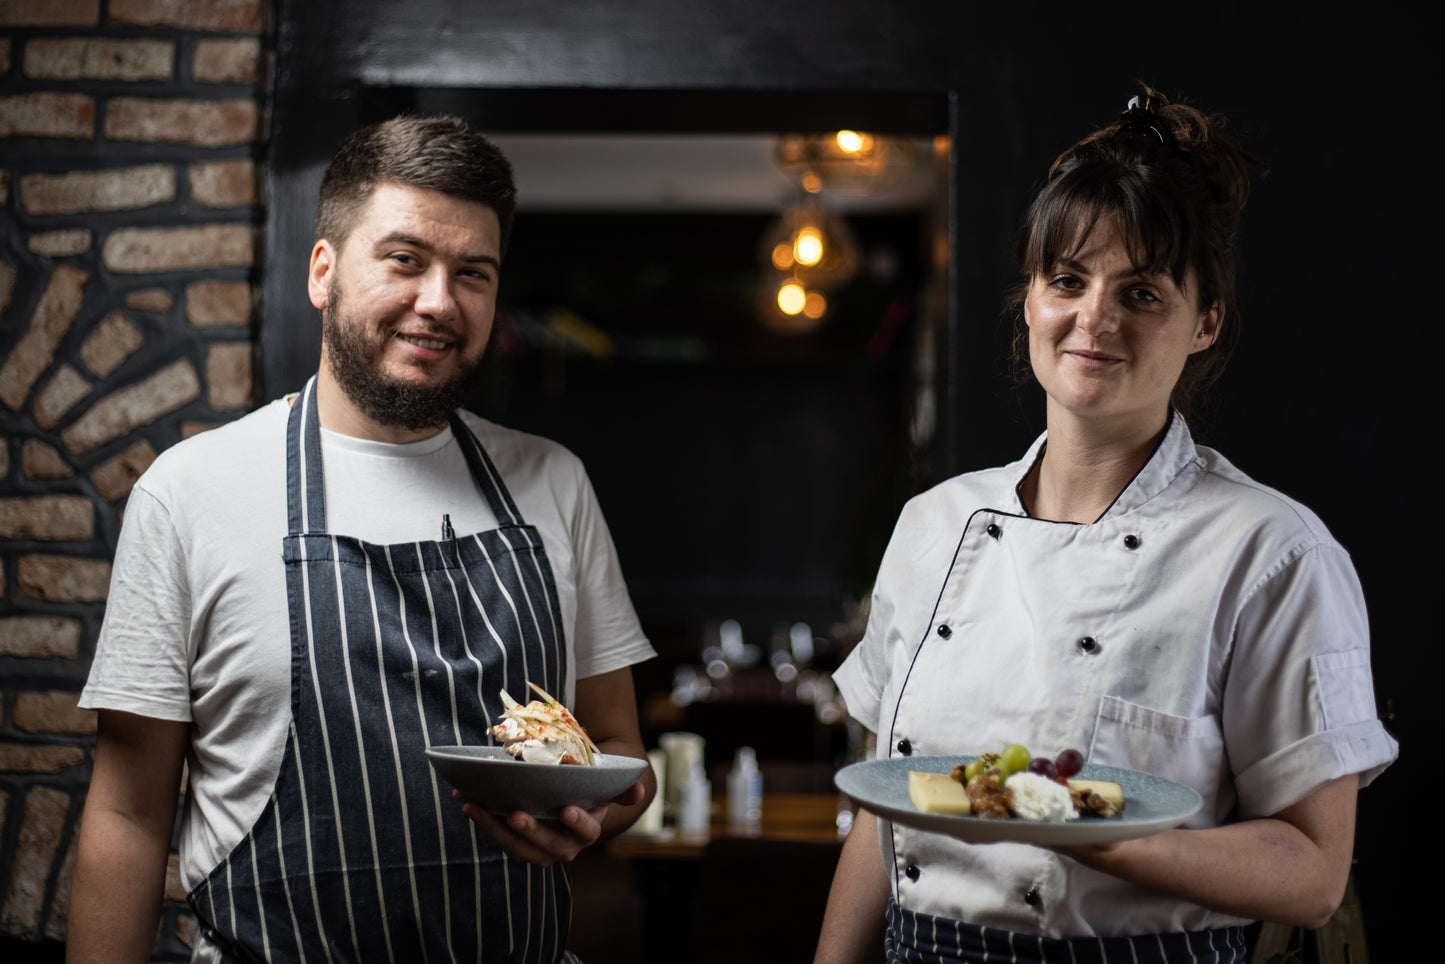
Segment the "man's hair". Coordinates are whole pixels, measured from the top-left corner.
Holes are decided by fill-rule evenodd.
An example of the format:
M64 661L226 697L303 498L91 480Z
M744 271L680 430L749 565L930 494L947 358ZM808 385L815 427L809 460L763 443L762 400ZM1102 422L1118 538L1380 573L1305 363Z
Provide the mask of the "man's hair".
M315 240L328 240L339 249L343 247L377 184L390 183L436 191L456 199L485 205L494 211L500 224L500 254L505 254L513 220L515 193L511 167L504 155L489 140L461 119L450 115L417 116L409 114L358 129L345 140L329 164L321 184L316 217Z

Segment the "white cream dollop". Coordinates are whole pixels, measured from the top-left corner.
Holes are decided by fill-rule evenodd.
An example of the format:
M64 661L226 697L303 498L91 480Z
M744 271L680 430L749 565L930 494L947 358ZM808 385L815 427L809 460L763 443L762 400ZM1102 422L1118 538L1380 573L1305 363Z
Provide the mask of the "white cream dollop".
M1067 788L1041 775L1025 771L1009 775L1005 782L1003 791L1009 810L1018 818L1033 821L1044 821L1059 822L1077 819L1078 813Z

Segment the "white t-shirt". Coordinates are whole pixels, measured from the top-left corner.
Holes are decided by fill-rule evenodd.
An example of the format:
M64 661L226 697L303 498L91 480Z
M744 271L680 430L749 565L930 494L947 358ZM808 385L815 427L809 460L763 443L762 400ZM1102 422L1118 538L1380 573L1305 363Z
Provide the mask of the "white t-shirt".
M1016 491L1044 445L1042 436L1021 462L957 477L911 500L901 514L876 580L866 635L835 676L850 713L878 734L878 756L971 755L1022 742L1037 756L1077 747L1091 762L1146 771L1195 787L1205 802L1186 826L1200 828L1277 813L1337 777L1358 773L1365 785L1395 757L1397 748L1375 715L1364 604L1350 558L1310 510L1251 480L1210 449L1195 446L1181 417L1175 417L1158 450L1102 518L1089 526L1030 519ZM1091 870L1046 850L1020 844L972 845L880 821L880 842L897 901L912 911L1050 937L1107 936L1199 930L1236 924L1241 920Z
M129 500L116 555L107 609L91 673L79 705L194 724L188 761L191 792L179 839L181 882L189 890L250 831L276 781L289 724L291 641L281 543L286 533L286 430L289 402L281 398L246 417L166 450L136 484ZM563 702L574 703L575 681L621 668L654 656L631 604L609 531L581 462L561 445L465 414L464 418L492 459L526 522L538 528L555 578L569 658ZM420 442L396 446L322 431L328 531L380 544L440 538L444 513L459 536L496 527L496 521L473 480L450 429Z

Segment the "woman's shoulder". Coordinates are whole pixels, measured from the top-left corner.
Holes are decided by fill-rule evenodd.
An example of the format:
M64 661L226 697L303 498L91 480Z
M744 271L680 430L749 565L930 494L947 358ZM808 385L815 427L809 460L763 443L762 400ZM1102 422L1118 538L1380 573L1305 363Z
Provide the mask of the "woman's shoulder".
M1255 479L1236 466L1216 449L1197 445L1197 460L1203 471L1193 491L1193 497L1226 516L1236 524L1247 525L1253 531L1267 530L1274 532L1278 537L1307 544L1341 548L1320 516L1303 503L1273 487Z

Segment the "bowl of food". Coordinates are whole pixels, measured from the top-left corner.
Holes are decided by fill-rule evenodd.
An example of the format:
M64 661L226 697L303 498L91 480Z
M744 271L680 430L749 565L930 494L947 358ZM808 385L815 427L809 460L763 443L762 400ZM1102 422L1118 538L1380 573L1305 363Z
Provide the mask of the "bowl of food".
M617 797L643 775L649 763L644 759L601 753L569 711L535 684L528 684L542 698L521 706L504 691L499 694L507 712L491 732L500 745L431 747L425 752L431 765L447 783L494 814L523 811L540 818L556 818L565 806L575 805L588 809Z

